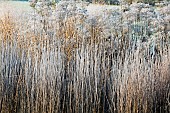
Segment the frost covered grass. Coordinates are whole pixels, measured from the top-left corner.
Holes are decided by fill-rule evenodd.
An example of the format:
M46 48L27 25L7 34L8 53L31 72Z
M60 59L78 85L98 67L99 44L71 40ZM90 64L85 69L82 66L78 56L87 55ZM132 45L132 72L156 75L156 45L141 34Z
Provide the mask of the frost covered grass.
M126 9L121 8L116 10L103 10L100 14L92 15L86 10L87 6L80 4L76 5L75 2L60 2L55 9L45 6L40 7L40 3L35 8L38 10L15 15L9 11L0 17L0 112L5 113L42 113L46 112L51 113L123 113L168 113L170 109L170 42L168 18L169 12L163 12L166 7L159 11L159 17L157 11L153 11L152 7L141 4L133 5Z

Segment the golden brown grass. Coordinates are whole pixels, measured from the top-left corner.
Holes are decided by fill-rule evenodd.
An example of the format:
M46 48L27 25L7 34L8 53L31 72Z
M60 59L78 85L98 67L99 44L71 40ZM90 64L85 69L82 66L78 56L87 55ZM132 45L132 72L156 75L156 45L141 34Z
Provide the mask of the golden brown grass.
M147 113L158 112L167 113L170 108L169 102L170 96L169 85L170 87L170 61L169 57L170 53L170 48L168 44L161 46L157 43L157 47L160 47L160 61L158 56L155 57L155 61L147 52L151 49L146 46L144 49L138 46L137 50L132 50L128 53L125 49L129 49L126 42L123 40L120 42L114 42L114 40L106 41L105 36L101 33L102 27L100 26L88 26L89 30L91 31L88 40L83 39L84 37L76 30L75 25L76 18L70 18L64 22L56 23L60 26L60 30L57 30L56 36L51 36L44 32L35 32L29 31L23 34L19 30L17 25L8 12L1 20L0 27L0 39L2 40L1 44L6 44L6 47L1 45L0 48L0 60L1 65L0 70L0 112L5 113L46 113L44 112L53 113L67 113L65 112L73 113L88 112L101 113ZM121 45L121 49L117 49L117 56L114 52L113 43L117 43ZM13 41L12 45L7 44L9 41ZM163 40L168 37L163 37ZM121 52L124 48L124 53Z
M1 36L1 40L8 41L6 40L11 41L12 41L12 36L15 31L16 33L15 29L16 31L15 27L14 23L15 24L12 19L11 15L8 13L6 14L4 14L4 16L0 18L0 28Z

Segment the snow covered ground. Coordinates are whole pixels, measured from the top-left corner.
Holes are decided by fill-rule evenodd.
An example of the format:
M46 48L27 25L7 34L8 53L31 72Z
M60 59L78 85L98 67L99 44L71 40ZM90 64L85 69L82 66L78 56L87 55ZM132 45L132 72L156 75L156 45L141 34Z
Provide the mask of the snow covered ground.
M6 12L11 12L11 14L18 15L22 13L24 13L28 12L32 10L32 8L30 7L28 2L25 2L21 1L23 2L19 1L7 1L3 2L5 1L0 1L0 16L4 14Z
M106 10L115 10L120 9L120 6L106 5L93 4L89 4L89 6L87 6L87 12L91 15L95 15L100 14Z

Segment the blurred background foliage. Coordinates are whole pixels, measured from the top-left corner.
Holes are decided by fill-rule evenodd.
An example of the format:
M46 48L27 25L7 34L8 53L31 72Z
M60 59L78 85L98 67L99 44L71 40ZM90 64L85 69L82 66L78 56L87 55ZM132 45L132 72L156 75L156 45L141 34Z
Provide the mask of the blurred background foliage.
M118 5L122 2L126 2L130 4L132 4L134 2L138 2L147 3L153 5L158 2L169 1L170 1L170 0L71 0L74 1L84 1L92 3L108 4L114 5ZM41 0L12 0L15 1L34 1L32 2L43 1ZM64 1L64 0L46 0L44 1L48 1L55 2ZM66 0L65 1L69 1L70 0Z

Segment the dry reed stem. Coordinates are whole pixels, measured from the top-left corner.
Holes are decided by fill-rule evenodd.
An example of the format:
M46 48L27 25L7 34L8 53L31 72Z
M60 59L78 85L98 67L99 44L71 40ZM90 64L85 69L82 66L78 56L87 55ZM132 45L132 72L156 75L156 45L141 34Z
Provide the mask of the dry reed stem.
M16 43L12 45L0 46L0 62L2 65L0 68L0 91L0 107L2 113L11 112L28 112L32 113L47 112L51 113L54 112L68 112L77 113L84 112L88 113L91 112L98 113L102 112L109 113L113 112L118 113L130 113L145 112L143 113L162 111L160 112L168 111L169 107L169 99L170 95L169 88L170 80L169 76L170 68L169 70L170 60L169 62L170 49L169 45L165 43L163 46L159 46L159 40L155 47L160 47L160 56L153 56L149 53L150 49L146 44L142 49L141 44L135 49L128 43L128 39L123 39L117 43L118 37L114 38L114 40L105 40L107 39L103 33L101 33L102 27L87 26L92 30L88 41L78 34L80 33L75 29L74 18L63 23L62 24L60 34L58 34L58 37L49 35L43 32L39 32L35 33L30 31L24 34L20 33L17 35L13 35L13 31L10 40ZM7 28L11 30L16 27L19 27L16 24L10 29L10 22L6 22L8 26ZM0 36L8 41L6 35ZM1 30L0 35L8 31ZM114 44L121 46L118 48L114 48ZM7 42L3 42L5 45Z

